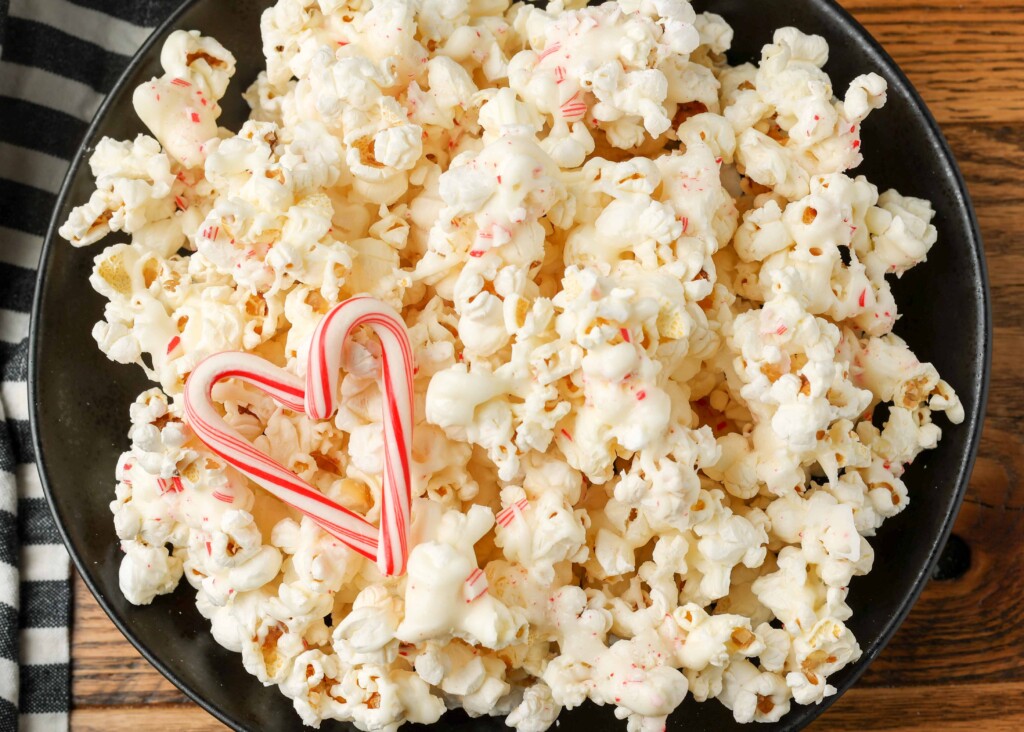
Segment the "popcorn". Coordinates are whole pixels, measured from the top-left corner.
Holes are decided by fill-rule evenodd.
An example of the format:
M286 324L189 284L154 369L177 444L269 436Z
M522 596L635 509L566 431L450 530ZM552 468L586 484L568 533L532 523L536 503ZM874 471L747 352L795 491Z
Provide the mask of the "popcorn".
M351 665L367 663L390 664L397 656L399 644L395 634L401 615L401 604L383 588L370 586L362 590L353 603L351 611L332 633L333 644L340 658Z
M299 522L287 517L274 525L269 542L280 549L287 558L285 566L292 584L300 583L311 591L328 595L340 592L352 580L361 567L361 559L352 553L349 549L321 531L311 519L304 518Z
M232 594L260 589L277 576L281 567L281 554L275 547L262 545L262 540L251 514L243 511L230 511L221 516L219 526L192 531L190 535L189 558L184 565L186 578L214 605L223 605Z
M846 587L853 575L865 574L870 570L873 552L857 530L851 505L838 502L836 498L828 493L816 491L805 500L792 494L772 503L768 508L767 514L771 522L773 534L790 544L800 544L805 557L815 565L815 570L827 587Z
M292 670L279 686L283 694L292 699L296 710L305 724L318 727L322 719L343 719L346 714L347 700L342 697L338 688L342 671L337 656L325 654L318 650L309 650L296 658Z
M693 565L703 576L700 581L700 593L710 601L728 595L732 568L741 563L751 569L759 567L764 561L768 539L764 526L769 520L757 509L751 509L750 518L734 514L720 503L724 497L721 491L714 490L703 494L700 501L704 503L700 513L711 514L694 524L693 531L700 538L696 545L697 553Z
M181 558L169 553L164 546L152 546L128 540L121 543L126 554L120 565L118 577L121 590L127 600L137 605L146 605L151 603L156 596L172 592L182 576L183 566Z
M649 18L640 13L634 15L614 2L553 15L535 7L524 8L517 16L515 25L526 32L529 47L509 60L509 86L530 105L552 120L552 137L567 137L577 131L586 135L574 146L562 147L559 163L565 167L578 167L595 143L586 134L583 120L591 116L593 126L604 131L610 144L620 148L634 147L642 143L644 131L656 138L669 129L676 100L669 97L669 82L662 70L647 68L650 57L684 56L697 47L700 37L692 24L694 13L685 2L674 5L675 16Z
M724 615L709 616L700 606L690 603L675 610L673 616L681 628L687 632L684 644L678 653L681 664L686 669L701 670L708 666L725 667L733 656L754 657L765 651L765 645L750 631L749 619L740 616Z
M524 566L539 583L546 584L554 580L555 564L565 561L584 561L586 553L586 530L583 522L585 514L582 510L576 512L556 493L545 492L506 525L499 524L495 529L495 543L509 561Z
M179 30L169 35L161 52L161 63L165 74L139 86L134 93L133 102L136 112L171 157L187 168L196 168L204 161L206 143L217 136L217 121L221 111L218 102L226 91L228 82L235 70L235 57L212 38L200 36L197 31L188 32Z
M523 700L506 718L507 726L515 728L517 732L545 732L555 721L561 709L560 705L555 704L551 694L551 689L542 681L526 688L523 693Z
M609 647L603 642L611 624L607 611L599 608L600 595L588 599L580 588L565 585L553 597L557 628L575 628L561 633L560 646L563 652L549 664L543 675L544 680L553 691L555 701L570 708L577 706L587 695L602 703L615 704L617 717L632 719L631 724L647 726L662 724L668 713L683 700L687 691L687 678L675 669L659 662L659 641L639 636L631 640L618 640ZM587 666L594 669L593 678L587 671Z
M416 643L431 637L453 636L487 648L500 649L514 642L523 631L525 624L519 613L487 594L475 597L466 597L463 582L476 562L472 555L472 546L493 526L493 515L482 506L475 506L466 514L456 511L445 512L436 529L437 539L422 542L410 553L405 602L406 616L397 630L397 637L405 642Z
M503 662L494 656L482 655L475 649L459 643L453 643L441 649L429 646L426 653L416 658L416 670L420 677L433 679L448 698L456 699L471 717L475 717L490 714L501 699L506 696L510 688L504 679L505 669Z
M791 695L790 689L779 675L767 672L761 672L749 661L742 659L731 663L722 675L722 690L717 697L726 707L732 710L734 719L740 723L777 721L789 711Z
M118 461L111 511L122 550L119 584L129 602L146 605L187 579L216 642L241 655L244 670L284 693L307 726L335 720L369 731L436 722L448 707L505 719L518 732L549 730L563 707L607 703L632 732L661 730L684 698L719 699L739 722L780 720L793 704L816 704L837 692L829 677L861 657L847 602L851 578L869 572L875 557L868 538L909 503L906 466L937 444L943 429L966 416L954 389L901 338L892 278L925 261L938 236L930 203L876 186L850 171L862 161L861 124L886 101L886 81L870 71L837 92L824 69L829 50L823 38L778 28L756 64L728 65L732 28L717 14L695 12L687 0L616 0L599 5L407 0L278 0L260 19L265 65L244 95L253 111L237 131L219 128L220 102L235 71L235 57L212 38L180 30L169 37L160 56L164 74L138 87L133 102L148 132L131 141L101 140L90 159L97 189L59 230L76 247L124 234L96 256L89 283L108 301L92 335L111 360L138 365L155 384L130 406L130 447ZM242 349L304 378L312 333L334 304L366 292L402 313L413 349L412 522L407 575L395 578L244 478L198 440L183 417L180 395L189 373L212 352ZM381 346L359 329L346 344L335 417L314 422L239 381L223 380L210 393L230 427L330 499L376 524L380 519L384 462Z
M196 31L175 31L169 35L161 50L160 61L166 74L175 78L193 78L203 93L219 100L225 94L229 82L235 71L235 60L232 54L213 38L201 35Z
M153 138L141 134L132 142L118 142L106 137L101 140L90 158L90 168L96 180L97 188L87 203L74 209L68 220L60 229L60 234L76 246L91 244L113 231L124 231L134 234L150 224L169 218L174 210L174 201L169 197L176 178L170 160ZM165 256L174 252L164 250ZM175 237L167 236L173 243Z

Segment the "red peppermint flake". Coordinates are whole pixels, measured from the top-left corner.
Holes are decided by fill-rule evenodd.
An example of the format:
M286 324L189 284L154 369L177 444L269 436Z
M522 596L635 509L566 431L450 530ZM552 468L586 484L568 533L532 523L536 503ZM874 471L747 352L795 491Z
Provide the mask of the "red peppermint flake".
M646 397L647 396L645 391L642 390L637 393L636 397L638 401L643 401Z
M192 111L190 115L190 118L193 123L199 123L200 121L200 117L198 113L194 111Z
M587 104L580 99L580 91L577 91L559 107L562 114L563 118L569 119L582 117L587 109Z
M624 327L620 329L620 334L623 340L627 343L631 343L631 338L628 329Z
M481 250L471 250L469 253L470 256L477 258L483 256L484 252Z
M677 217L680 222L681 222L682 226L682 232L684 233L687 231L689 222L688 217L684 216Z
M555 43L545 49L538 55L536 63L539 64L547 57L552 54L555 53L561 49L561 43Z
M485 586L482 590L472 597L467 599L465 603L469 604L473 602L480 597L488 592L488 590Z
M776 334L781 335L779 336L783 335L787 332L787 328L785 325L781 325L775 330Z
M577 103L563 105L561 108L562 115L564 119L568 120L581 119L587 110L586 104L581 102L575 102Z
M169 355L180 343L180 336L176 335L170 340L168 344L166 353Z
M188 205L187 201L180 196L175 196L175 203L178 209L183 211L188 209Z
M573 441L573 439L571 435L567 430L563 428L560 431L563 436L571 442Z
M193 85L189 81L179 78L174 78L170 83L175 86L182 87L190 87Z
M858 302L860 307L864 307L866 300L866 288L860 294Z

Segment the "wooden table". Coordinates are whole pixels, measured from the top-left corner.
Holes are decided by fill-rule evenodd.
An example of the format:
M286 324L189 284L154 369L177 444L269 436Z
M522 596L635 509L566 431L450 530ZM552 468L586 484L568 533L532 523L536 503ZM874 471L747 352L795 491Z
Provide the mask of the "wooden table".
M1004 732L1024 730L1024 488L1024 260L1024 28L1024 0L843 0L843 4L870 30L909 75L939 121L966 176L982 228L990 270L994 308L995 344L991 393L980 455L954 534L970 552L969 565L960 577L932 581L902 628L860 682L812 727L816 730L981 730ZM166 727L183 731L224 729L162 677L122 638L80 582L76 583L74 628L72 634L74 729L113 732Z

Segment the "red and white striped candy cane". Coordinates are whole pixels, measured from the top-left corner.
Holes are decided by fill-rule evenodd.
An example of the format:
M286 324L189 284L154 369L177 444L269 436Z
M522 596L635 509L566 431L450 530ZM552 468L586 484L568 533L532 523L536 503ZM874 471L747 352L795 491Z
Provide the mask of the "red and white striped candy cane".
M192 371L185 388L185 412L190 426L199 439L223 459L272 494L317 522L322 528L365 557L375 559L385 576L405 573L409 550L408 539L411 496L411 453L413 418L413 372L412 350L403 320L392 308L367 296L357 296L334 307L319 324L310 343L306 382L256 356L240 352L223 352L208 357ZM312 419L327 419L336 411L338 382L345 344L354 330L365 323L376 332L382 345L385 454L380 529L326 497L281 464L258 450L224 420L210 402L214 384L233 377L258 387L287 409L305 413ZM487 580L478 568L467 577L464 591L466 602L472 602L487 592Z
M382 349L382 374L384 450L384 468L379 543L377 558L379 568L386 575L403 574L409 552L408 541L411 495L411 452L413 421L413 354L404 322L391 307L371 297L360 295L339 304L326 315L315 330L311 343L305 390L305 411L311 419L327 419L336 412L338 386L344 349L353 332L362 325L368 325L378 336Z
M323 495L293 472L255 447L225 421L211 403L212 386L224 379L235 378L251 384L265 392L283 407L299 412L304 410L305 395L301 379L259 357L241 352L222 352L210 356L198 364L189 377L184 391L185 413L190 427L200 440L216 454L276 497L313 519L326 531L365 557L375 559L378 553L377 529L359 515L346 509Z

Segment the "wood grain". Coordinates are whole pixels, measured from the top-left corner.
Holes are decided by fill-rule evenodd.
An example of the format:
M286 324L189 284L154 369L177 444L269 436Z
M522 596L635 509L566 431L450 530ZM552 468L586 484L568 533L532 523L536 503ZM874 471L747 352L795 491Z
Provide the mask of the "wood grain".
M142 730L169 729L178 732L209 732L229 729L220 724L201 708L195 706L185 707L178 705L149 705L145 706L99 707L80 708L73 711L71 717L71 728L77 732L138 732Z
M974 2L955 0L839 0L841 4L878 40L908 75L940 122L1024 122L1024 96L1015 92L1024 87L1024 4L1017 0L978 0Z
M189 700L141 656L114 625L76 573L74 588L74 618L71 637L71 653L73 661L72 696L76 707L98 707L125 704L133 705L166 703L191 704Z
M869 731L906 732L926 730L949 732L1018 732L1024 728L1024 683L983 683L966 685L935 685L888 688L867 688L859 686L846 693L838 703L809 728L812 732Z
M908 74L940 122L967 179L983 233L991 276L995 338L991 392L980 453L967 498L954 530L972 552L969 570L957 579L931 582L903 626L860 682L811 728L815 730L968 731L1016 732L1024 728L1024 572L1024 336L1024 249L1020 246L1024 207L1024 4L1021 0L979 0L972 3L946 0L849 0L842 3L870 30ZM168 683L121 637L80 582L76 584L72 655L74 668L72 728L80 731L127 732L164 727L189 731L225 729Z

